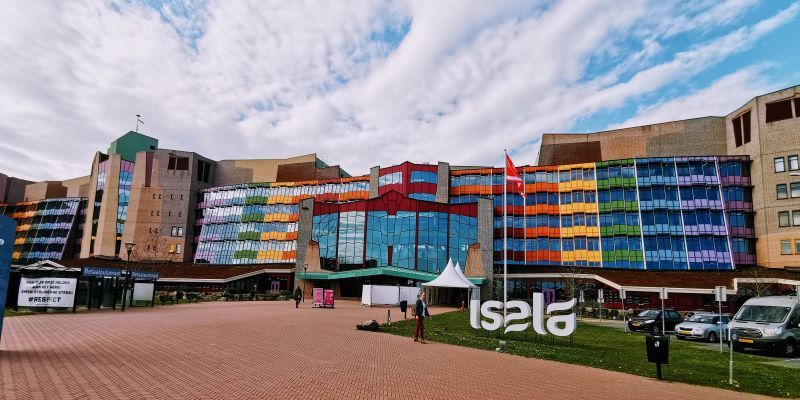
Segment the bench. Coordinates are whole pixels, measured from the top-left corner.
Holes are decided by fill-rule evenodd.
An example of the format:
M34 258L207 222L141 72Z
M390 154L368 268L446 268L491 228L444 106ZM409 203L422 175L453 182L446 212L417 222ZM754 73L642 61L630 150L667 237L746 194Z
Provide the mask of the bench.
M159 295L159 299L161 302L162 306L166 304L168 302L173 305L175 304L175 301L173 297L168 295Z

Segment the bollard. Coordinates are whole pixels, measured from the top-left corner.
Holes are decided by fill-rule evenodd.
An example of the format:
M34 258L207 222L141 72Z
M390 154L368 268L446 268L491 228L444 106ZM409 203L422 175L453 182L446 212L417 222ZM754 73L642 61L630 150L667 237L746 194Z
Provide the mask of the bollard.
M391 325L391 310L387 310L387 324L390 325Z

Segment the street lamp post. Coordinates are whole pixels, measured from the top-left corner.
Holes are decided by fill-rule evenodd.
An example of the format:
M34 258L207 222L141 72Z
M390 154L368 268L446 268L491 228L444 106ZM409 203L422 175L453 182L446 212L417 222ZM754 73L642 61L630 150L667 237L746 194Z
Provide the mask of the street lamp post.
M306 288L307 272L308 264L304 264L304 276L303 283L304 281L303 288L303 292L302 301L304 304L305 292Z
M130 264L130 257L133 250L136 244L132 242L126 242L125 245L127 254L126 265L126 274L125 281L123 289L122 310L125 312L128 295L128 281L131 277Z

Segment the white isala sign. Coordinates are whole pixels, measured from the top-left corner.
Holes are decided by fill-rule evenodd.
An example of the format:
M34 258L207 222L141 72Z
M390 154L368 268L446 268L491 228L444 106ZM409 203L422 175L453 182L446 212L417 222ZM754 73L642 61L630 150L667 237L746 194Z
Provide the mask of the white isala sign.
M77 285L77 279L73 278L26 278L22 277L20 282L20 286L18 298L18 306L29 307L73 307L76 287Z
M546 322L546 331L544 318L545 312L543 293L533 293L532 305L518 300L505 302L505 306L507 310L505 321L503 321L503 301L488 301L480 305L479 300L471 300L470 311L470 324L472 328L494 331L505 325L506 327L504 333L524 331L532 325L535 332L542 335L550 333L556 336L570 336L576 328L576 313L565 315L554 315L549 317ZM564 311L572 309L576 303L576 299L567 302L551 303L546 308L546 313L550 314L556 311ZM532 318L530 322L510 323L514 321L525 321ZM518 312L508 312L509 309L518 309ZM487 319L481 321L481 316ZM477 313L480 308L480 315Z

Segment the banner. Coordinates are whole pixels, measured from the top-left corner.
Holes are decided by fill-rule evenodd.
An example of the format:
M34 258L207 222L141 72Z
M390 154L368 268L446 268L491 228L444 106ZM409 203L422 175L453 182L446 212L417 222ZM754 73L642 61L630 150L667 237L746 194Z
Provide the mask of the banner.
M18 302L18 306L27 307L64 307L69 308L73 307L75 294L77 283L77 279L73 278L26 278L22 277L20 283Z
M16 222L12 219L0 214L0 337L2 337L3 319L8 286L10 279L10 270L12 258L12 254L16 233Z
M312 305L317 306L321 306L323 303L323 289L321 288L313 288L312 290L313 296Z

